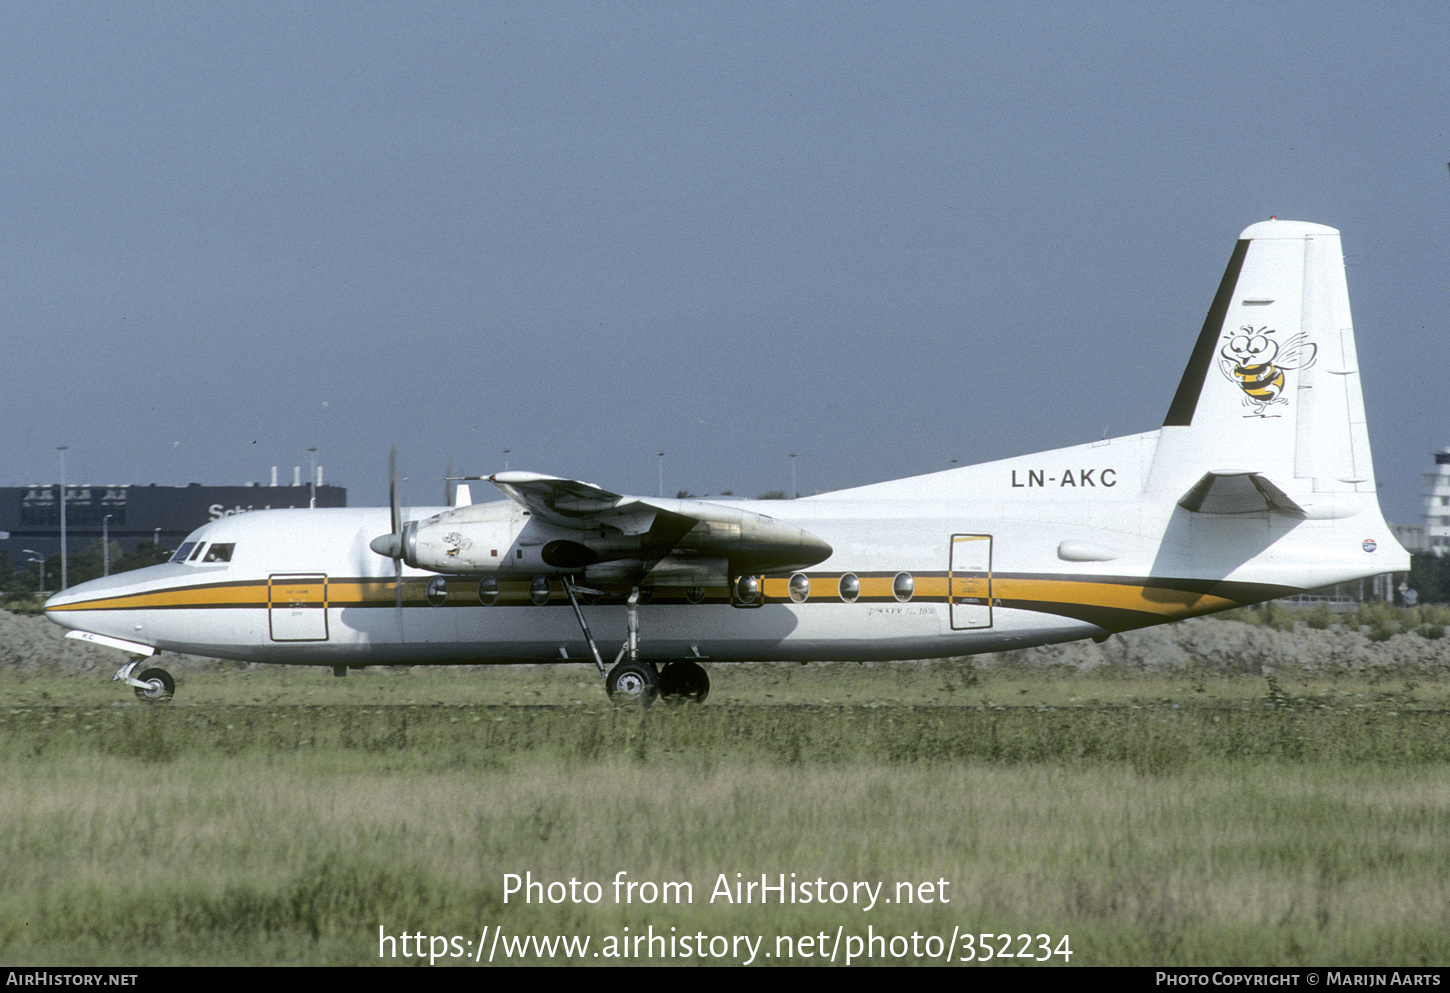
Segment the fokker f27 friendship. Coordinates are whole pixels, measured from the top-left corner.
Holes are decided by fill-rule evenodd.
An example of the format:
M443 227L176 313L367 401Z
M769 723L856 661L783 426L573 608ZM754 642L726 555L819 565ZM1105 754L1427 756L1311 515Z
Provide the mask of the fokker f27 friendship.
M74 636L133 655L116 675L144 699L167 699L175 687L165 669L136 669L160 650L266 663L359 667L368 665L593 661L614 697L703 699L710 683L702 662L914 659L966 655L1091 638L1272 599L1304 590L1409 568L1378 509L1339 233L1321 225L1272 219L1250 226L1238 241L1160 430L784 502L675 500L619 495L593 485L523 471L486 477L510 499L403 514L394 483L391 509L274 510L227 517L195 530L166 564L86 583L50 598L45 613Z

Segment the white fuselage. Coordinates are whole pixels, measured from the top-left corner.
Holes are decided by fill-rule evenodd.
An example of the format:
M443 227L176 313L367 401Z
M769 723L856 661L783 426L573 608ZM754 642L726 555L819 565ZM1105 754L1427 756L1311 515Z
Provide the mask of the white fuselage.
M792 501L709 502L628 497L582 482L514 471L489 477L511 501L441 510L394 521L388 509L257 511L215 521L191 534L174 563L87 583L51 598L45 610L52 620L141 655L156 649L262 662L333 665L547 661L593 658L567 589L583 585L583 616L604 655L627 639L626 595L640 587L639 652L642 660L878 660L954 656L1095 637L1408 568L1410 558L1391 536L1378 507L1339 232L1321 225L1273 220L1252 225L1239 238L1160 430Z
M792 501L747 501L738 505L801 527L830 544L831 557L802 573L793 598L789 576L765 577L757 603L742 605L729 587L656 586L640 610L641 657L654 660L878 660L956 656L1081 639L1210 612L1406 566L1369 496L1361 513L1332 520L1296 520L1270 513L1217 517L1188 514L1174 504L1172 488L1157 497L1143 490L1159 432ZM556 572L516 555L535 548L527 520L505 503L497 505L512 541L493 576L500 593L493 605L479 601L480 575L447 575L441 605L430 603L424 588L435 574L405 567L401 608L392 560L370 551L369 542L390 527L386 508L261 511L205 524L188 538L197 552L191 559L86 583L52 599L46 612L57 623L163 650L258 662L329 665L590 660L590 649ZM601 650L610 655L626 638L625 587L581 608ZM233 545L230 562L206 564L201 553L215 542ZM549 581L550 598L540 605L529 594L540 574ZM860 592L850 603L841 594L843 576L855 576Z

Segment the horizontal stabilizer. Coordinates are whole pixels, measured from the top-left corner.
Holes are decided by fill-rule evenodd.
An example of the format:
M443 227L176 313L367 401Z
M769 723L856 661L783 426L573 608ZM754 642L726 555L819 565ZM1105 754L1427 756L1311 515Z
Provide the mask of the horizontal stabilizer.
M1306 510L1285 493L1282 489L1262 475L1254 472L1209 471L1177 501L1179 506L1192 513L1219 515L1251 514L1272 511L1299 518L1307 517Z

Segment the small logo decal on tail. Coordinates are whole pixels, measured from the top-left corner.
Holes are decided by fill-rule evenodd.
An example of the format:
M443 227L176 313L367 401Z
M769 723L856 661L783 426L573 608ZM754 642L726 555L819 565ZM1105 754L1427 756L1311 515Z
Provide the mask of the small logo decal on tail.
M1363 550L1367 553L1372 553L1377 549L1377 544L1375 540L1371 538L1367 538L1362 543Z
M1282 343L1268 336L1276 334L1274 329L1242 326L1236 334L1225 336L1227 340L1220 352L1220 368L1226 380L1239 386L1244 394L1244 405L1254 408L1245 417L1272 417L1280 415L1267 413L1270 407L1279 404L1288 404L1288 398L1282 395L1285 385L1285 372L1307 368L1313 364L1317 356L1317 345L1308 341L1304 333L1295 334Z

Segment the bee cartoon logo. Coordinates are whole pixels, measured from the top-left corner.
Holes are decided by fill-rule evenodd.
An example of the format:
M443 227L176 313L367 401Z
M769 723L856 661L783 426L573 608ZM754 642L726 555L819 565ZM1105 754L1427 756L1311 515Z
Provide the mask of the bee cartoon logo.
M1227 340L1220 353L1220 369L1227 380L1238 385L1244 393L1243 405L1254 408L1244 417L1276 417L1281 415L1267 412L1272 406L1289 403L1288 398L1282 395L1285 385L1285 372L1311 367L1317 356L1317 345L1307 341L1304 333L1295 334L1282 342L1268 336L1276 334L1275 329L1244 326Z

